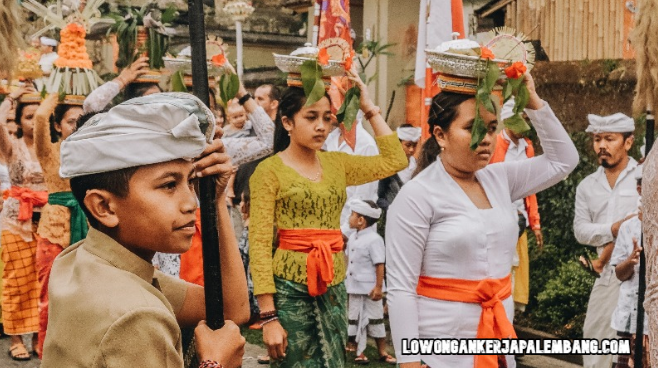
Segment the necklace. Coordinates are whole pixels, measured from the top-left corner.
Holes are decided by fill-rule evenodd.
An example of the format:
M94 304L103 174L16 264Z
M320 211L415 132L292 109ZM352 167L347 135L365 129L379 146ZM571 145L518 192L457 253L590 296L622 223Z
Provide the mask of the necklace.
M294 170L299 174L305 178L311 181L316 182L319 180L322 173L322 168L320 168L320 170L312 177L307 176L306 174L302 173L300 171ZM292 159L291 154L290 156L289 152L286 152L286 155L290 158L288 159ZM318 162L318 159L316 155L316 162Z

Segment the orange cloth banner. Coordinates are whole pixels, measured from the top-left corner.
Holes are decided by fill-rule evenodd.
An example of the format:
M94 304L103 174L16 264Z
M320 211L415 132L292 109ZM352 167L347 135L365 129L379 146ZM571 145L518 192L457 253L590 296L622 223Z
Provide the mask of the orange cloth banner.
M19 221L27 221L32 219L33 211L33 207L43 207L48 201L48 193L45 191L34 191L30 189L16 186L13 186L4 192L3 197L5 200L9 197L19 200L20 204L18 218Z
M508 339L517 337L512 324L507 317L502 301L511 296L512 291L511 274L504 278L498 279L466 280L460 279L435 278L420 276L416 294L439 300L469 303L476 303L482 305L482 311L478 327L476 338L481 339ZM497 356L491 355L481 355L475 357L475 368L498 368Z
M333 281L334 277L334 270L332 253L337 253L343 250L343 240L341 231L338 229L333 230L311 229L281 229L278 231L279 237L279 249L297 251L309 254L306 261L307 269L307 283L310 296L318 296L324 294L327 290L327 285Z

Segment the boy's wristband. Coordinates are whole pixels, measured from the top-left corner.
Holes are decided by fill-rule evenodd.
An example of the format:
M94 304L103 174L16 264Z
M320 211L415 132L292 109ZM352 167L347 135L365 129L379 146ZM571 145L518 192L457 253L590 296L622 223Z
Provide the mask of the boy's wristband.
M205 360L200 363L199 368L223 368L223 366L219 363L215 361L209 360Z

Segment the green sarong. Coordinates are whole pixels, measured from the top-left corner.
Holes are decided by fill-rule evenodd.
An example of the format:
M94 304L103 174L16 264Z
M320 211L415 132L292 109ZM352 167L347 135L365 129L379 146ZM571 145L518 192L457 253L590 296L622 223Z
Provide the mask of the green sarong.
M276 292L274 299L281 325L287 332L288 345L285 358L281 361L271 360L271 367L280 368L345 368L346 359L347 329L348 325L346 308L347 302L347 295L344 283L329 288L325 294L315 297L309 296L307 286L290 281L275 277Z
M88 225L86 217L78 202L70 191L66 192L62 192L50 193L48 196L48 204L64 206L69 208L71 216L70 225L70 244L76 243L86 237L88 230Z

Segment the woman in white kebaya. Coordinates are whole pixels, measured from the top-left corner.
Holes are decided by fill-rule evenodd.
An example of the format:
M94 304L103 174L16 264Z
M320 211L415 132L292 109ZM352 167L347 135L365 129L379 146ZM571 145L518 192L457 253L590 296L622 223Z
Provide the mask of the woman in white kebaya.
M498 356L403 354L402 339L433 338L514 338L510 272L518 236L518 226L512 202L550 187L566 177L578 164L578 153L570 138L546 102L538 98L531 75L525 74L530 97L525 111L536 129L544 151L543 155L523 161L487 165L494 150L497 117L483 108L479 111L489 131L474 151L469 148L476 104L474 96L443 91L434 97L429 116L430 132L441 148L440 157L404 186L389 209L386 227L388 302L393 340L398 360L402 368L420 367L421 360L432 368L449 367L498 367ZM506 356L507 367L515 367L513 356Z

